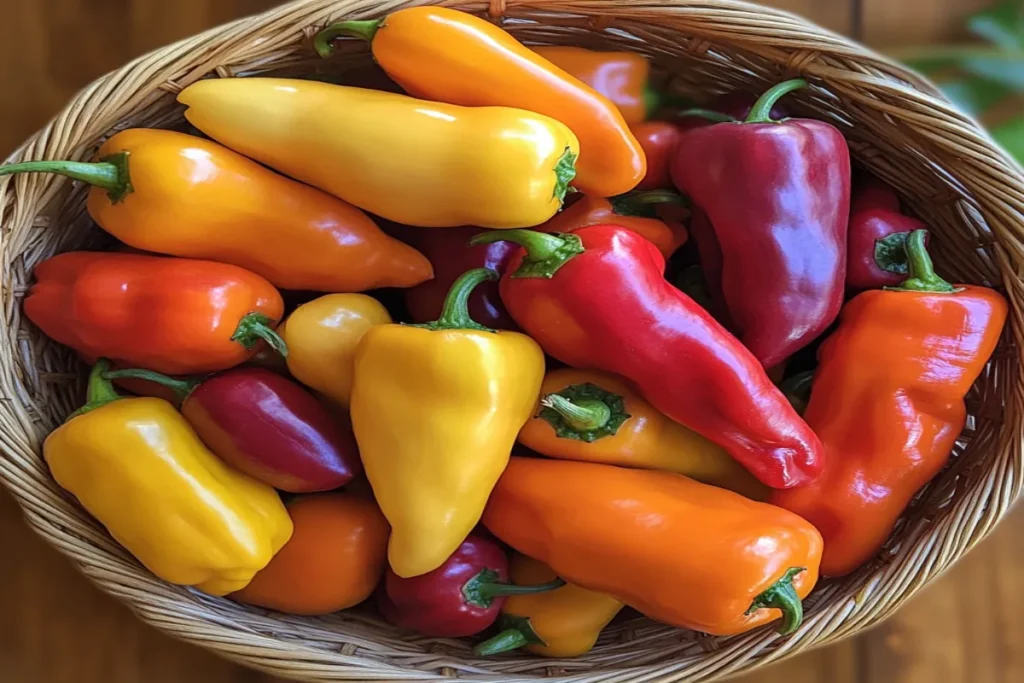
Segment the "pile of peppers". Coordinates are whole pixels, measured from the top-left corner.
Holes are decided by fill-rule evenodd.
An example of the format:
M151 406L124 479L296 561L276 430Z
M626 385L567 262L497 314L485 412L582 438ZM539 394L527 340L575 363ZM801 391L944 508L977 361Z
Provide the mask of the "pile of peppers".
M23 312L41 332L90 364L86 400L43 444L51 475L141 563L162 580L297 616L368 609L396 627L439 638L468 638L481 658L513 650L560 658L585 655L625 606L672 626L725 637L772 623L783 636L800 628L805 599L821 577L842 577L877 559L907 503L945 466L967 418L964 398L997 346L1007 314L1007 301L992 288L947 282L934 269L927 224L904 213L897 191L865 172L853 178L847 140L827 121L788 115L809 83L795 78L758 93L724 93L694 105L659 91L646 57L563 46L529 49L495 24L449 8L414 6L374 20L335 23L316 35L312 47L329 59L340 41L363 41L401 93L274 78L215 78L192 83L178 95L188 121L206 138L155 128L117 131L90 160L43 160L0 167L0 174L59 173L89 185L88 214L125 248L63 253L36 264Z

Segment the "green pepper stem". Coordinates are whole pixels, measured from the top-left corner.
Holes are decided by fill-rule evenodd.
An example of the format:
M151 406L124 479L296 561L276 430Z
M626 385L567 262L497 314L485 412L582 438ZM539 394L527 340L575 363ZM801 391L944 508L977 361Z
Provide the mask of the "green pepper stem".
M590 431L599 429L606 425L610 419L612 414L608 405L599 400L582 400L575 403L560 395L554 393L541 398L540 404L555 411L573 428L580 431Z
M937 275L925 243L928 231L924 229L919 229L911 232L907 237L904 243L908 265L908 278L893 290L908 291L946 293L954 292L955 288L948 282Z
M511 628L500 632L496 635L489 639L476 645L473 649L473 653L478 656L489 656L515 650L520 648L530 643L530 641L522 631L516 628Z
M463 273L452 285L444 301L441 313L438 319L434 321L410 326L421 327L432 330L467 329L492 332L497 330L483 326L472 319L468 309L468 301L473 290L479 285L486 281L493 281L499 279L499 274L495 271L488 268L476 268Z
M109 360L102 358L97 360L91 371L88 379L86 403L67 418L68 421L76 417L123 398L116 390L111 381L105 378L105 374L110 368Z
M566 583L563 579L557 578L549 582L543 584L531 585L517 585L501 583L480 583L476 588L482 597L490 599L518 595L527 595L548 592L563 587Z
M362 38L371 44L375 35L382 25L385 19L337 22L317 33L313 40L314 49L320 57L326 58L332 55L334 51L333 41L338 37L349 36Z
M476 235L469 241L470 245L487 244L502 241L509 241L520 245L525 249L526 254L517 270L511 277L541 277L550 279L567 262L585 250L579 237L573 234L551 234L525 229L507 229L492 231Z
M802 602L793 584L794 577L807 569L800 566L800 568L791 568L773 585L756 597L746 612L748 616L761 609L770 608L782 610L782 623L778 632L782 635L788 635L796 631L803 619L803 609Z
M716 123L722 123L737 122L736 118L728 114L704 108L688 108L683 110L678 111L675 115L680 118L701 118Z
M553 192L553 198L558 199L561 206L564 202L564 198L567 193L576 191L568 185L577 175L576 164L578 154L572 152L570 148L566 146L554 169L556 180Z
M625 216L646 216L648 212L653 212L655 206L665 204L684 206L688 204L688 199L676 191L665 189L643 191L626 193L609 199L614 213Z
M642 93L643 103L644 101L645 120L650 118L661 108L663 101L663 96L661 92L653 87L649 82L644 85Z
M807 81L803 79L792 79L778 84L767 91L756 101L745 120L746 123L772 123L771 110L783 96L808 85Z
M110 371L103 374L104 379L112 380L119 379L137 379L149 381L162 385L174 391L179 403L183 402L194 389L201 383L201 379L178 380L163 374L153 371L139 368Z
M96 162L81 162L60 160L52 161L33 161L0 166L0 176L18 173L54 173L87 183L98 188L106 190L112 203L117 203L133 190L128 169L128 152L120 152Z
M254 312L246 315L241 319L231 340L239 343L248 350L252 348L258 341L263 340L283 357L287 358L288 354L287 346L282 338L274 330L271 325L272 319L267 315Z

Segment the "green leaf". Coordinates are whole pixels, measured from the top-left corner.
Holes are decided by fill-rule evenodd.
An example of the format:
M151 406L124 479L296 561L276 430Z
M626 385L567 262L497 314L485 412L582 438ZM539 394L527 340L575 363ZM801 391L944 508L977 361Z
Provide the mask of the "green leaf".
M1008 51L1024 52L1024 3L1019 0L1006 0L969 18L967 24L968 28L975 34L988 40Z
M1022 116L1011 120L995 128L991 132L993 138L1015 158L1021 163L1024 163L1024 116Z
M977 117L994 105L1014 92L1003 84L983 78L977 77L975 78L964 78L938 83L941 89L960 109L973 116Z
M974 75L983 77L1012 89L1016 92L1024 92L1024 54L1008 52L1006 54L987 57L968 58L961 60L960 65L962 69Z

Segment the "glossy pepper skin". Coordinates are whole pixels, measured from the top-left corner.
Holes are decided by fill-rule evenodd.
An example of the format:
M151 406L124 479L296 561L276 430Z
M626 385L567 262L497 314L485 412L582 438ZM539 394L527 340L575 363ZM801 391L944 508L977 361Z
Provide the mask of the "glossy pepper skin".
M872 177L864 177L855 182L849 225L846 283L848 288L856 291L898 286L906 277L908 270L904 247L905 238L915 230L927 228L921 220L901 214L899 198L891 187Z
M332 38L342 35L355 35L369 40L375 61L410 94L419 98L469 107L512 107L533 111L563 123L577 135L581 152L575 184L581 191L599 196L613 196L632 190L646 172L644 155L618 108L606 97L522 44L500 27L473 15L442 6L404 8L378 20L340 22L322 31L314 42L322 56L330 55ZM477 221L464 221L464 224L485 225Z
M378 604L383 617L393 625L433 637L463 637L477 634L492 625L509 595L550 591L564 584L553 576L543 580L518 587L509 583L508 557L496 541L472 533L439 568L420 576L403 579L388 569L379 597Z
M457 549L478 522L490 491L506 465L518 431L530 417L544 374L544 356L538 344L524 334L485 329L468 317L466 301L474 286L498 275L484 268L469 271L454 283L439 320L422 326L382 325L369 329L357 348L351 410L352 422L366 472L376 497L393 530L388 549L391 568L402 578L416 577L438 568Z
M647 173L635 189L640 190L673 189L670 172L671 162L674 157L683 129L673 123L664 121L647 121L631 125L631 130L644 151L647 162Z
M90 215L102 228L128 245L150 252L229 263L251 270L280 288L321 291L360 291L381 287L409 287L432 277L429 262L415 250L381 232L371 219L358 209L323 192L284 177L212 141L172 131L153 129L129 129L116 134L99 147L96 163L38 162L0 167L0 174L30 170L62 173L93 185L87 204Z
M964 397L996 347L1007 313L1007 301L992 289L968 285L951 286L936 276L924 247L924 231L915 231L907 241L910 277L896 290L871 290L858 295L844 307L838 330L824 342L819 352L820 360L805 417L824 442L827 456L823 476L813 484L786 492L776 492L773 502L799 514L818 528L825 540L822 574L842 577L862 565L877 553L913 496L944 467L967 418Z
M106 360L98 361L90 376L87 403L44 441L43 455L56 482L79 500L85 509L106 527L113 537L159 578L174 584L193 586L211 595L223 595L244 587L292 535L292 524L275 490L226 465L204 446L189 425L169 402L155 398L127 398L119 396L103 374L110 366Z
M474 241L510 240L526 246L515 254L501 281L501 297L514 320L552 356L575 368L604 370L629 380L657 410L719 445L767 486L783 489L812 481L820 473L821 444L764 372L757 360L699 305L664 279L665 260L652 244L635 233L613 225L583 227L570 234L551 235L525 230L481 234Z
M535 46L531 49L542 57L604 96L616 106L626 123L631 126L646 120L658 104L658 96L649 83L651 67L649 60L640 54L624 51L597 51L574 46Z
M533 595L513 596L506 602L498 621L501 632L474 648L474 654L485 656L520 648L532 653L549 657L576 657L587 653L593 648L602 630L621 611L623 604L615 598L570 584L548 593ZM555 573L545 564L516 552L511 562L510 573L516 583L536 584L556 578Z
M761 500L767 499L767 489L717 445L657 411L627 382L613 375L597 371L561 368L549 371L542 385L539 411L520 430L518 441L531 450L548 457L675 472Z
M802 616L801 601L816 584L823 542L816 529L793 513L672 473L622 468L599 464L513 457L493 492L482 520L490 531L518 551L543 562L569 583L611 596L659 622L716 635L735 635L783 617L782 633L790 633L798 627ZM567 495L567 482L571 482L571 495Z
M319 188L376 215L402 224L425 227L476 225L489 228L508 228L538 225L557 212L573 175L580 145L572 131L557 120L525 110L502 107L465 107L422 100L397 94L301 80L263 78L203 79L180 92L178 100L188 106L184 116L196 127L227 146L292 177Z
M620 197L606 198L584 195L551 219L535 229L549 233L569 233L585 226L611 224L631 230L653 243L666 259L687 241L688 233L682 221L685 214L684 199L673 191L650 191L628 194Z
M423 323L435 320L440 314L447 294L455 280L468 270L479 267L487 268L501 273L515 249L515 245L504 242L475 246L468 246L469 240L481 230L477 228L462 227L426 231L422 230L410 231L411 242L423 252L435 267L435 278L403 292L406 306L413 322ZM468 304L470 317L483 326L496 329L514 330L515 324L508 315L501 301L496 282L488 281L477 286L470 295Z
M389 324L392 320L386 308L376 299L364 294L331 294L317 298L296 308L279 328L279 332L289 347L287 366L293 377L326 397L338 406L348 409L351 396L356 348L365 333L373 326Z
M346 484L362 470L357 447L349 424L336 418L308 392L296 382L262 368L237 368L196 381L177 380L146 370L132 369L106 373L107 379L128 378L147 379L171 388L177 395L181 412L207 447L231 466L277 489L293 493L308 493L333 490Z
M386 551L389 526L374 501L343 492L299 496L288 504L287 511L294 525L293 535L266 567L260 571L246 587L230 596L235 601L299 615L325 615L357 605L370 596L380 580L386 565Z
M90 358L106 357L125 367L143 367L167 374L197 374L227 369L245 361L257 351L260 339L268 341L281 352L287 350L273 329L282 316L283 304L280 294L267 280L236 266L206 261L112 252L67 252L47 259L34 268L35 280L24 303L25 315L49 337Z
M767 112L779 96L806 84L798 79L778 85L761 98L743 123L724 123L692 129L683 133L672 169L673 182L708 216L722 253L721 288L737 335L766 368L775 366L819 336L837 317L845 291L846 248L850 195L850 156L844 136L830 124L808 119L772 120Z

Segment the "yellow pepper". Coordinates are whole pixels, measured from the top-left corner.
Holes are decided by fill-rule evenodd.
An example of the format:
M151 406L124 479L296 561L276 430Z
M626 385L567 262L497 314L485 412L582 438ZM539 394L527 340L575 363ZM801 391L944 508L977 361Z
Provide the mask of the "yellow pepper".
M623 607L623 603L610 596L568 583L550 592L509 596L496 623L502 632L475 647L474 654L485 656L522 648L532 653L549 657L576 657L589 652L594 646L601 632ZM554 571L542 562L517 553L513 556L510 566L510 581L516 585L535 585L551 581L557 577Z
M265 78L203 79L182 91L177 99L188 106L184 116L196 127L223 144L299 180L319 188L372 213L403 224L427 227L479 226L489 228L513 228L539 225L557 212L574 173L580 145L572 131L559 121L533 112L505 107L464 107L416 99L404 95L309 81Z
M424 325L379 325L368 330L357 350L351 409L352 422L364 466L378 503L393 528L388 551L391 567L400 578L422 575L439 567L460 545L479 520L492 488L506 467L518 431L531 415L544 373L544 354L534 340L520 333L489 330L471 320L467 308L468 295L478 283L498 278L496 272L481 268L467 272L454 283L438 320Z
M277 329L278 334L285 340L289 353L286 361L288 370L294 378L344 408L349 405L352 388L355 351L362 337L371 327L392 322L390 315L382 304L372 297L362 294L328 294L297 307Z
M225 595L245 587L292 535L292 521L274 489L226 465L206 448L183 417L167 401L156 398L129 398L118 395L110 382L101 376L110 366L101 359L91 371L87 403L46 439L42 451L56 482L71 493L105 526L113 537L159 578L177 584L194 586L211 595Z
M660 413L623 379L600 371L561 368L551 371L544 379L539 408L519 433L519 441L528 448L547 457L667 471L686 475L704 483L729 489L756 500L767 500L769 491L719 446Z

